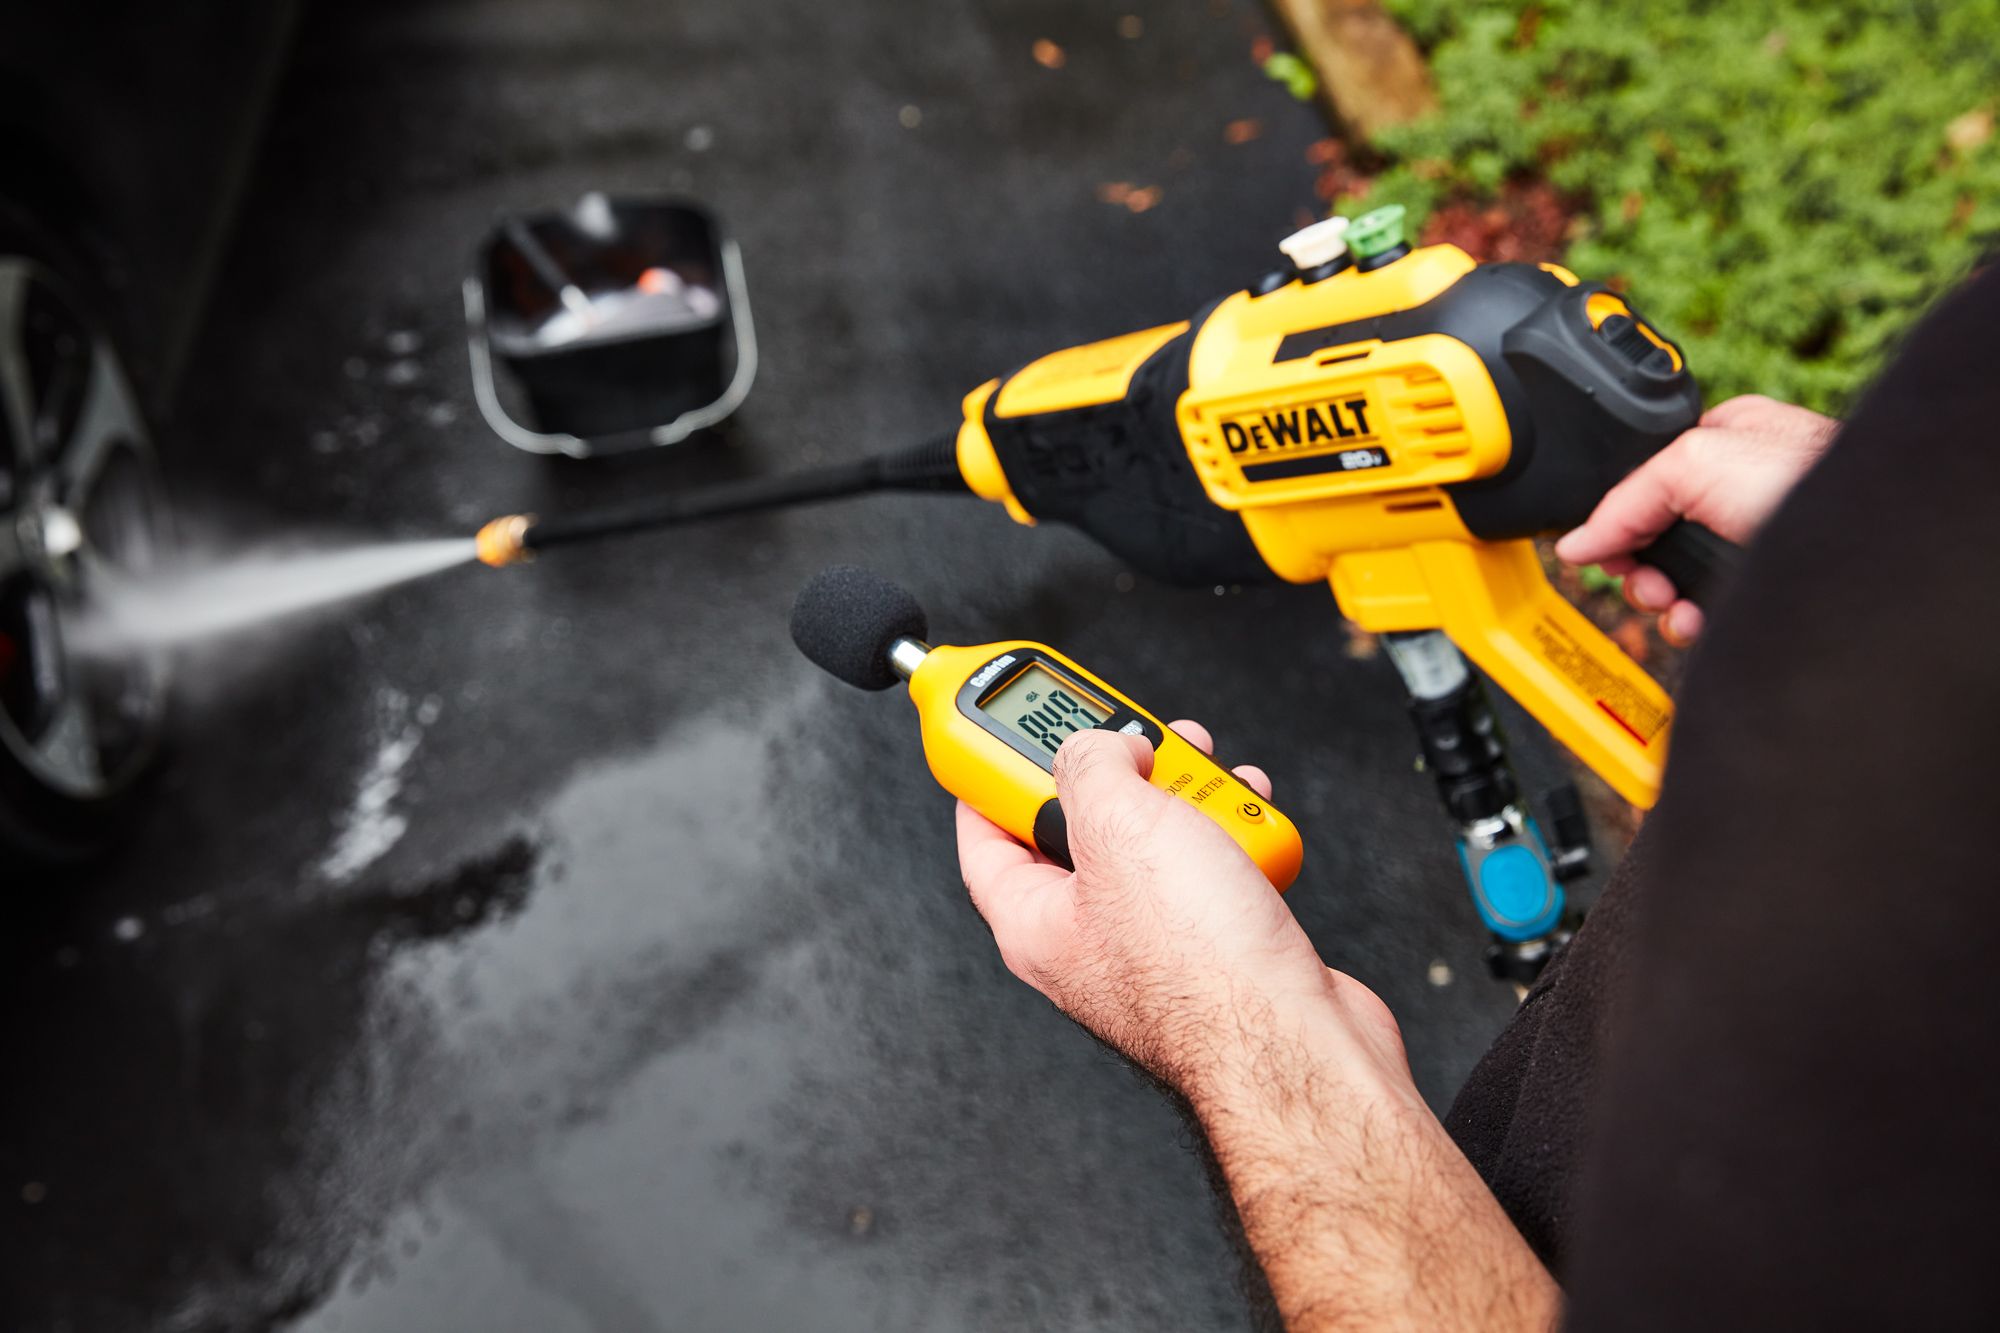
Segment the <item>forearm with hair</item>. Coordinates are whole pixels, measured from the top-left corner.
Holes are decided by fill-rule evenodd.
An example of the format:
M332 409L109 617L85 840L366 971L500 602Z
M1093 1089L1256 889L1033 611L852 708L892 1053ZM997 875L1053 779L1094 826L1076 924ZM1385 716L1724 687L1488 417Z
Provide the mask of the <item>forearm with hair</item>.
M1267 1276L1280 1314L1291 1333L1405 1329L1549 1330L1560 1314L1559 1290L1415 1089L1392 1028L1376 1032L1347 1016L1285 1027L1266 1013L1244 1013L1241 1051L1184 1087L1242 1219L1245 1237Z

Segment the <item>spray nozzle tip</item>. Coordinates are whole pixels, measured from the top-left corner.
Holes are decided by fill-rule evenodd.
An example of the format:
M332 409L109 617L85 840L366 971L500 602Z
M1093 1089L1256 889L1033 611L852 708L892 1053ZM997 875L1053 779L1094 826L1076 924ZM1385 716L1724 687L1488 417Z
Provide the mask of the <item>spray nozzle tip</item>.
M534 520L532 515L515 514L500 517L490 521L481 528L475 538L477 557L481 562L496 568L532 559L533 553L526 545L525 537Z

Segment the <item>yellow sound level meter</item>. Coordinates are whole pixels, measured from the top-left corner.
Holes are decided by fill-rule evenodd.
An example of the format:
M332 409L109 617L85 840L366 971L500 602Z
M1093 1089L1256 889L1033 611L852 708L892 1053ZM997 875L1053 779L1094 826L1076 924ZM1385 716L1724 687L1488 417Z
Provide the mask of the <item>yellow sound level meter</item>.
M1065 819L1053 778L1054 757L1064 739L1081 730L1096 729L1140 737L1154 749L1150 783L1208 816L1237 843L1278 891L1289 887L1299 870L1304 850L1295 824L1237 777L1120 692L1051 647L1023 640L973 646L927 645L925 614L905 590L863 569L837 565L824 571L802 590L792 616L792 636L808 657L836 676L863 689L883 689L905 679L919 716L928 765L941 786L985 817L1065 868L1073 869Z

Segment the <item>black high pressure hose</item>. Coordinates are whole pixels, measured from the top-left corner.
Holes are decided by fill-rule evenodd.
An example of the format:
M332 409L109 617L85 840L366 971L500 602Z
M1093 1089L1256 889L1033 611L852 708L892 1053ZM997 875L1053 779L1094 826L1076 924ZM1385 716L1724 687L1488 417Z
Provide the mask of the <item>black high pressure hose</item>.
M502 516L482 527L477 538L480 559L493 567L513 563L546 548L717 517L880 491L966 491L957 462L955 436L945 436L908 449L797 473L732 481L623 506L546 519L524 514Z

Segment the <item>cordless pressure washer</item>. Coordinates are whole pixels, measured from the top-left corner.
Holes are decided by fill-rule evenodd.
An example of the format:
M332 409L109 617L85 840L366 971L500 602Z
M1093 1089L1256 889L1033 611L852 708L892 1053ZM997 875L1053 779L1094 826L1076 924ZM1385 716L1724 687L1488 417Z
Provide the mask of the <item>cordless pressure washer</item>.
M881 490L970 490L1026 524L1052 519L1076 525L1139 570L1177 585L1328 581L1343 615L1379 635L1407 686L1426 764L1451 814L1474 902L1497 942L1489 957L1498 975L1530 977L1565 935L1563 881L1584 869L1588 846L1573 799L1551 821L1552 840L1529 813L1470 659L1623 797L1645 808L1656 799L1673 715L1668 694L1550 585L1530 539L1580 524L1612 485L1698 420L1702 399L1680 351L1618 293L1553 264L1477 263L1454 245L1409 246L1400 206L1324 220L1281 242L1285 265L1181 321L1050 354L971 391L955 435L904 452L786 477L752 480L571 519L505 516L478 534L481 559L498 566L574 541L739 512ZM1710 593L1737 553L1713 533L1682 521L1641 556L1696 600Z

